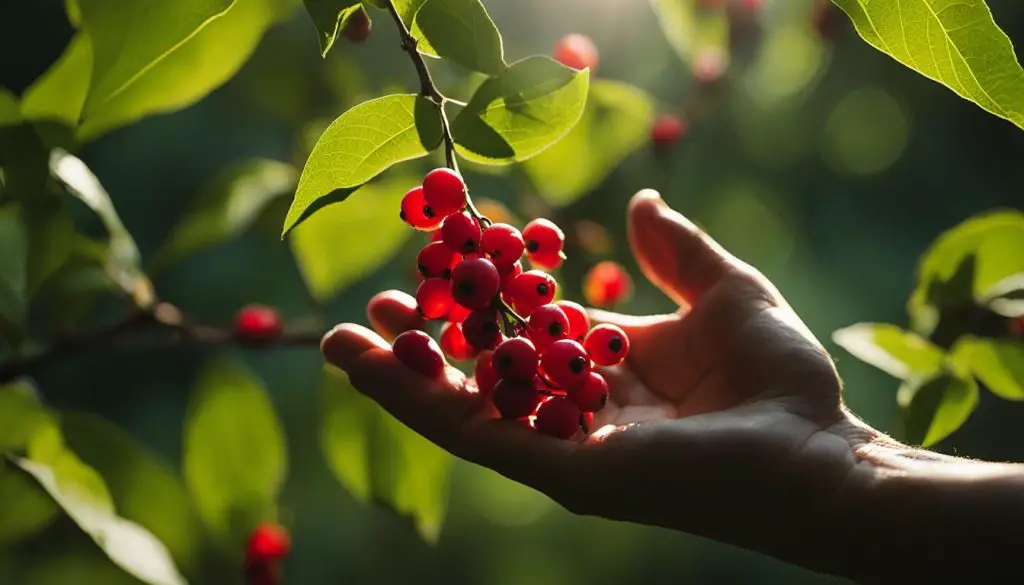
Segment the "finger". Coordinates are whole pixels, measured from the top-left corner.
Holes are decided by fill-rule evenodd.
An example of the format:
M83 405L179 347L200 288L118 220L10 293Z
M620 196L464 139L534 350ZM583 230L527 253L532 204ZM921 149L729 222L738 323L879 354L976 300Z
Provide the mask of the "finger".
M691 305L727 273L742 264L693 223L667 205L656 191L647 189L637 193L631 201L629 209L629 238L638 263L648 279L677 302Z
M425 322L418 312L416 300L406 293L396 290L389 290L378 293L370 300L367 307L368 318L375 331L387 340L392 340L401 333L410 330L417 329L421 330L425 328Z

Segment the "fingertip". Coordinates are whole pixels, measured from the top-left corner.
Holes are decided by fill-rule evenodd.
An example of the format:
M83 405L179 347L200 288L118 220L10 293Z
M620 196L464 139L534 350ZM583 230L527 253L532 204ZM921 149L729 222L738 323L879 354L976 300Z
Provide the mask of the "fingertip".
M362 326L350 323L345 323L336 326L323 337L320 345L322 354L327 362L338 367L343 370L348 371L356 360L366 352L373 349L381 349L390 350L390 346L382 338L372 331Z
M424 328L425 322L418 312L416 300L406 293L396 290L387 290L379 293L370 299L367 308L368 319L375 330L386 339L392 340L404 331Z

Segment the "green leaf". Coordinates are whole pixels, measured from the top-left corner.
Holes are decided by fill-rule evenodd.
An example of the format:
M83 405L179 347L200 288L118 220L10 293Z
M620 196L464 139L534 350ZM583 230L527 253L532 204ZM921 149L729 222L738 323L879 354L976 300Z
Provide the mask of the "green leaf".
M276 500L286 474L285 438L279 421L260 380L244 368L225 359L218 359L208 364L201 374L193 393L184 433L184 476L197 510L208 526L230 546L240 545L258 522L273 520L276 513Z
M347 206L334 206L323 209L306 221L291 234L290 243L301 273L313 297L324 303L347 286L361 279L392 258L412 233L396 212L405 193L417 180L410 177L396 177L365 185L360 189L361 199L358 204ZM357 254L339 253L339 250L360 250Z
M725 48L729 37L729 21L726 7L714 8L698 6L696 0L651 0L651 4L661 28L667 40L680 59L688 66L692 66L694 59L706 48Z
M0 208L0 250L4 251L0 255L0 334L7 332L9 337L17 337L25 321L27 300L26 290L27 286L26 273L28 250L28 237L18 205L7 205Z
M589 70L577 71L566 67L546 57L536 56L515 63L498 75L485 81L453 121L452 130L459 153L474 162L497 164L524 161L558 141L580 120L586 103L589 83Z
M861 360L872 365L901 380L910 380L933 375L943 367L944 351L915 333L904 330L894 325L874 323L861 323L835 331L832 336L833 341Z
M567 205L598 186L629 155L648 142L654 118L654 109L651 97L638 88L624 83L605 80L593 80L583 115L571 131L555 144L524 163L524 169L540 195L554 205Z
M1011 275L991 286L981 294L978 300L982 305L999 314L1011 318L1024 316L1024 271Z
M1024 342L977 338L966 336L958 340L952 351L952 360L973 375L994 394L1008 400L1024 401Z
M75 128L78 124L89 88L92 71L92 49L89 37L83 33L77 33L71 40L61 56L26 91L23 97L22 108L25 117L32 120L54 120Z
M0 509L0 548L32 537L43 531L56 516L57 506L38 486L31 478L16 470L9 470L5 461L0 458L0 502L4 502Z
M55 330L60 331L72 326L88 312L101 294L114 292L117 287L106 273L107 245L78 235L73 242L69 258L52 276L43 283L33 300L33 306Z
M55 273L66 261L71 253L75 237L74 225L65 200L47 193L47 196L27 203L22 207L24 223L28 232L29 250L26 271L26 291L29 299L33 296L43 282Z
M31 383L26 380L20 380L0 386L0 468L2 468L2 454L25 448L39 430L52 421L40 403L35 389Z
M414 95L389 95L359 104L335 119L321 136L310 155L302 172L294 199L286 218L283 231L284 235L315 211L326 204L341 201L363 184L396 163L424 156L439 145L442 139L439 111L437 105L425 98Z
M429 45L418 45L420 51L450 60L471 70L497 76L505 67L501 36L480 0L424 0L416 12L410 32L416 39L425 39Z
M0 86L0 127L19 124L23 121L18 99L11 91L4 87Z
M895 3L891 2L856 0L833 0L849 16L859 33L869 44L923 75L948 87L962 97L1024 129L1024 70L1018 62L1009 37L997 26L984 0L901 0Z
M203 190L190 211L176 226L164 246L153 259L152 272L158 272L203 249L239 236L253 225L268 204L294 190L299 172L290 164L267 159L250 159L235 164L223 170Z
M321 407L322 417L320 437L321 446L330 468L344 488L358 500L365 502L370 499L372 484L370 452L370 443L381 409L370 399L365 397L352 387L346 375L339 371L325 366L321 395Z
M897 397L903 409L903 427L905 440L927 447L934 445L954 432L966 421L979 402L979 390L975 381L969 376L959 376L946 372L934 377L905 382L901 387Z
M908 310L914 330L929 335L938 323L938 308L960 304L981 302L991 288L1008 277L1024 271L1024 254L1018 252L1024 248L1024 211L1001 210L980 215L967 220L939 236L922 256L917 269L917 284L908 302Z
M318 30L322 57L325 57L334 44L338 32L343 29L346 21L355 12L361 9L361 0L303 0L305 7Z

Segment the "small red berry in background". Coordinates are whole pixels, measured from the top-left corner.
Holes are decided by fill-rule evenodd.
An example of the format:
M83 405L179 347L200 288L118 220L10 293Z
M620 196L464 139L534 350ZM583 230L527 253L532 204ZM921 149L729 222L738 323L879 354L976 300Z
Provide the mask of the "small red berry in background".
M833 40L839 31L841 24L841 20L838 7L834 6L830 0L815 0L812 12L812 22L816 31L821 39L827 41Z
M266 523L258 526L251 535L246 546L246 560L250 562L256 562L279 561L289 554L291 547L290 537L285 528L276 524Z
M360 8L350 15L345 24L342 32L347 39L354 43L361 43L366 40L370 34L372 27L372 23L365 10Z
M279 315L274 308L263 305L247 305L237 313L235 321L235 335L241 340L255 342L263 342L272 340L281 335L283 328Z
M602 261L591 268L585 276L583 286L583 294L588 304L600 307L613 305L626 300L632 295L633 285L631 277L620 264L610 261Z
M565 236L563 231L554 223L546 219L536 219L527 224L522 233L528 258L535 267L545 270L551 270L558 267L562 261Z
M427 204L422 187L417 187L407 192L401 203L400 218L412 227L421 231L428 231L437 230L444 218Z
M431 171L425 176L422 187L423 193L428 206L443 219L452 214L459 212L466 206L467 196L465 183L458 173L448 168L439 168Z
M597 68L599 57L598 50L590 38L584 35L574 33L562 37L556 44L554 54L555 60L568 67L579 70L586 68L593 70Z
M583 345L593 362L602 366L614 366L624 360L629 350L629 342L628 337L622 329L615 325L609 324L602 324L593 328L586 336Z
M569 324L569 328L568 337L582 343L586 335L590 328L590 321L585 309L580 305L572 301L564 300L559 300L556 304L566 314Z
M438 377L443 373L445 364L441 349L431 337L422 331L414 330L404 332L395 339L392 349L394 354L398 360L411 369L425 376L432 378Z
M722 49L714 47L702 50L695 56L692 67L694 79L699 83L709 84L718 80L724 75L728 64L728 57Z
M456 323L446 323L441 329L440 344L442 349L446 355L455 360L462 361L471 359L477 355L478 350L469 344L464 335L461 325Z
M655 148L663 150L673 145L682 137L686 130L686 125L684 120L680 116L670 113L660 114L655 121L651 131L651 140Z
M538 407L535 423L537 431L546 435L562 439L568 439L581 429L581 410L571 401L565 397L556 396L547 399Z

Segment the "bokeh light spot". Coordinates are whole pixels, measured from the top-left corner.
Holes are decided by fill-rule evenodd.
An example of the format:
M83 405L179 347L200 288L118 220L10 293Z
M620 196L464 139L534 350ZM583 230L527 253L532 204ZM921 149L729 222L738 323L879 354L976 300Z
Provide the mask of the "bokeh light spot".
M879 89L858 89L847 94L832 111L824 128L824 150L828 163L839 172L856 175L868 175L880 173L896 162L907 146L909 130L909 123L904 109L889 93Z

